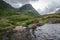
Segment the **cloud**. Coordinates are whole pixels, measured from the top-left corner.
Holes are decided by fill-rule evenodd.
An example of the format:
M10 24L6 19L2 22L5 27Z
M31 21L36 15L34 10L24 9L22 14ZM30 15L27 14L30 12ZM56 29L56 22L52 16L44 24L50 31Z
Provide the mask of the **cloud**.
M60 0L3 0L9 3L9 4L11 4L13 7L18 8L18 7L21 7L22 5L27 4L29 3L32 4L32 6L36 9L36 8L39 9L37 10L40 13L40 12L43 12L43 15L45 12L48 13L54 11L54 13L57 8L60 8ZM46 5L44 10L43 11L41 11L41 7L43 7L44 8L44 5ZM46 2L48 5L46 5ZM40 2L39 1L40 1ZM38 2L39 2L39 3Z
M40 10L39 12L39 10L37 11L43 15L43 14L47 14L54 13L57 11L60 10L60 0L48 0L47 3L49 1L48 7L47 5L43 11ZM58 9L58 10L57 10L57 9Z
M3 0L8 3L14 7L16 8L20 7L25 4L28 4L33 1L36 2L34 1L39 1L37 0Z
M31 1L39 1L37 0L3 0L10 3L18 3L25 4L30 2Z
M33 1L40 1L38 0L30 0Z

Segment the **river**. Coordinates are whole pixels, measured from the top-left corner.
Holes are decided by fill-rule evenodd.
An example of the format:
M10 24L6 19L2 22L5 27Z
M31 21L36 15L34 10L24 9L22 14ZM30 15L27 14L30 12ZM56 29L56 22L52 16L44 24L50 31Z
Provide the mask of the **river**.
M36 37L36 40L60 40L60 24L46 24L40 27L36 27L38 28L35 30Z
M22 32L19 31L15 32L11 35L11 40L60 40L60 24L45 24L45 25L37 27L35 31L34 30L34 35L30 32L26 30L25 30ZM7 40L6 36L2 38L4 39L2 40ZM35 34L36 38L33 37ZM31 31L31 30L30 29L30 31ZM33 35L30 35L31 34ZM9 40L9 39L8 38L8 40Z

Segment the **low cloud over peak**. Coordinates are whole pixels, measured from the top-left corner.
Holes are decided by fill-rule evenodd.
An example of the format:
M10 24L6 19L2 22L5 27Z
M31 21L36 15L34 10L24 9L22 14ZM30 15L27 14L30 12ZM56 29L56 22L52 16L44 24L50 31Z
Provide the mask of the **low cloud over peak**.
M16 8L20 7L25 4L29 4L30 3L39 13L43 12L44 15L46 11L46 13L52 12L52 10L55 12L57 8L60 8L60 0L3 0L5 1L12 5L12 6ZM39 10L38 11L38 9L39 9ZM47 11L48 10L50 11Z

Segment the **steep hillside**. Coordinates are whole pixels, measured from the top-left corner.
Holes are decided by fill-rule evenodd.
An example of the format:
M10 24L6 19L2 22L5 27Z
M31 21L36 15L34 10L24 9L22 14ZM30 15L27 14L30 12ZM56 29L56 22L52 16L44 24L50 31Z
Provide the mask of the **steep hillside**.
M32 16L30 15L35 16L39 16L40 14L33 8L31 4L25 4L27 5L23 5L20 9L19 7L19 12L23 12L23 14L28 15Z
M16 12L13 7L4 1L2 0L0 0L0 17L5 16L10 16L16 14Z
M14 10L14 8L10 7L12 6L2 0L0 0L0 30L2 30L12 28L18 26L26 26L26 27L30 24L35 23L33 22L36 18L37 19L38 16L40 16L38 12L31 6L33 5L27 4L25 5L20 8L19 7L19 11Z
M12 8L12 6L5 2L6 1L0 0L0 9Z

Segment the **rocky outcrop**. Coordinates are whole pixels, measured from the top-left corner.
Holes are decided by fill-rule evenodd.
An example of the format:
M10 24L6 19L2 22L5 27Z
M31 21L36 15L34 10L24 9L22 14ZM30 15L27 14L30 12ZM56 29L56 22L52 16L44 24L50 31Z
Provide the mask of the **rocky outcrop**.
M9 38L11 40L32 40L32 35L30 34L30 30L23 27L19 27L19 26L15 28L14 28L12 33L11 34Z
M37 27L37 25L31 24L27 27L19 26L14 27L16 28L11 29L8 31L6 31L2 38L2 40L35 40L36 37L35 32L35 31Z
M37 27L37 25L31 24L27 27L17 26L18 27L14 28L12 34L10 36L10 40L35 40L36 37L35 32L35 31ZM38 25L39 25L39 24L38 23ZM41 25L40 24L40 26L41 26Z

